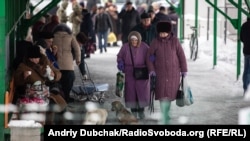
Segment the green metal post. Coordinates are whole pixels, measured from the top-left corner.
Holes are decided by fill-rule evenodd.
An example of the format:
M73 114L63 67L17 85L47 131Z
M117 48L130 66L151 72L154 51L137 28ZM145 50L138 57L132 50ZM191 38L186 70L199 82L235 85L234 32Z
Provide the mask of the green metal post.
M236 77L238 81L241 71L241 41L239 40L240 34L240 30L242 18L241 10L239 8L238 11L238 25L237 36L238 34L237 39L238 37L237 44L237 77ZM238 7L239 5L242 9L242 0L238 0Z
M5 13L6 7L5 2L10 0L1 0L0 3L1 6L0 11L0 104L3 104L4 102L4 97L6 88L5 85L5 77L6 71L5 64L6 64L5 60L6 56L5 51L5 43L6 25L6 18ZM4 141L4 115L2 111L0 114L0 140L3 141Z
M180 0L179 3L180 1L179 6L179 14L180 18L179 22L180 20L179 25L180 23L179 30L180 28L179 32L181 44L183 42L184 38L184 13L183 15L184 7L184 0Z
M213 41L214 45L214 51L213 56L214 54L213 59L213 66L214 68L217 64L217 11L218 10L214 9L214 43ZM214 6L217 7L217 0L214 0Z
M179 0L179 4L178 7L176 7L171 3L173 2L169 2L169 0L166 0L167 3L171 5L169 6L171 6L175 7L175 9L179 17L179 29L178 27L179 31L178 29L179 33L179 38L181 43L183 43L184 37L183 30L184 32L184 19L183 12L184 4L184 0Z
M195 26L197 30L198 28L198 0L195 0Z

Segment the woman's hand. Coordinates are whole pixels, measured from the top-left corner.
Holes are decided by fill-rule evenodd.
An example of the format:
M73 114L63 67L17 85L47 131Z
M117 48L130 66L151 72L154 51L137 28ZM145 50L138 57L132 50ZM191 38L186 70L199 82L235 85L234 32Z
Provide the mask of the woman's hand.
M30 71L25 71L24 74L24 79L28 79L26 78L31 75L32 72Z
M55 76L55 73L52 71L51 70L50 76L53 77Z

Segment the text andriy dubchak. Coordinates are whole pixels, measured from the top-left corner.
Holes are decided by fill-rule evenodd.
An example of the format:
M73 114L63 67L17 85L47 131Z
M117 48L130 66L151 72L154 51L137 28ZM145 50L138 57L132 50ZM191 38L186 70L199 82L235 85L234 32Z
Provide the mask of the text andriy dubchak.
M166 129L161 131L159 131L151 129L144 130L140 129L136 129L132 131L131 131L127 129L115 129L109 130L103 129L99 130L93 129L88 130L86 129L79 129L79 131L76 131L71 129L64 129L60 131L55 131L54 129L50 129L47 136L50 137L50 136L57 137L63 136L75 138L78 136L187 136L188 132L180 129L175 131L171 131ZM204 136L204 132L202 131L196 131L194 135L193 133L193 136L198 136L199 138L203 138ZM79 132L79 135L78 133Z

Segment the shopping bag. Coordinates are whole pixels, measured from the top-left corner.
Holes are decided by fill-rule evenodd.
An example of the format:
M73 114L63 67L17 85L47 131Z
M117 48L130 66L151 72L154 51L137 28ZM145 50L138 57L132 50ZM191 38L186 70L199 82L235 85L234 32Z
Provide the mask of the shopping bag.
M177 89L176 103L177 106L181 107L185 106L184 94L183 87L183 79L184 79L182 76L181 81L179 87L178 91Z
M188 83L187 78L188 77L184 77L183 80L183 85L184 99L184 104L188 106L193 104L194 102L191 88Z
M116 78L116 96L121 97L125 96L124 95L124 91L125 79L125 74L119 71L118 73L117 71Z
M117 38L115 34L113 33L115 32L110 32L108 35L108 43L110 43L117 42Z
M179 88L177 92L176 101L176 105L180 107L192 105L194 102L192 93L191 88L188 84L187 79L187 77L182 77L181 80Z

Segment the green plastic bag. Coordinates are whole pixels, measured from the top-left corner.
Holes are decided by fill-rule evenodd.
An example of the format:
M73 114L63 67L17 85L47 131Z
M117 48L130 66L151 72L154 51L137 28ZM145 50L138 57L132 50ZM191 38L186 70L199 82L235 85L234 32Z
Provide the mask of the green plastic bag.
M125 82L124 84L125 80L125 74L121 72L117 72L116 77L116 96L121 97L125 96L124 95L124 86Z

